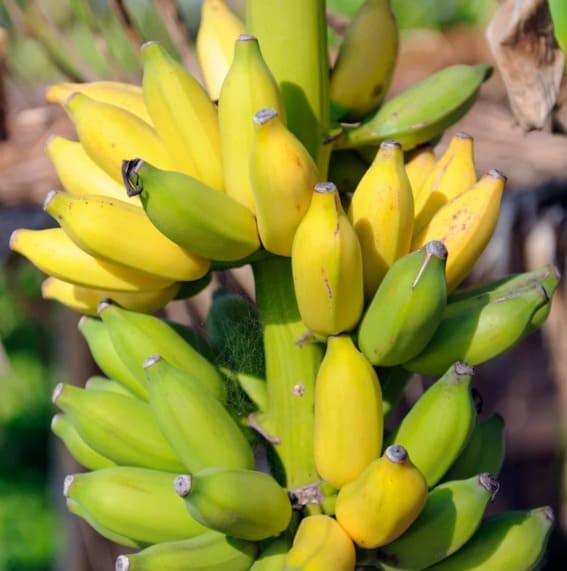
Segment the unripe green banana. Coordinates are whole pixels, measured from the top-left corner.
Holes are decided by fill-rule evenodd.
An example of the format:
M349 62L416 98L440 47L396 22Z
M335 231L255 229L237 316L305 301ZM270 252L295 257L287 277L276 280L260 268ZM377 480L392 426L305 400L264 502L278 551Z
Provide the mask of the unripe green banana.
M462 451L469 439L476 423L476 411L471 390L471 381L474 373L473 368L464 363L458 362L449 367L445 374L432 385L418 400L406 415L390 440L405 447L415 465L423 474L430 488L437 483Z
M477 529L488 503L494 498L499 486L498 482L487 472L465 480L453 481L438 486L429 492L424 508L416 520L403 535L393 542L381 548L377 554L385 570L400 570L409 571L425 569L447 557L459 549L467 542Z
M218 399L224 402L226 395L224 382L218 370L167 323L158 317L126 310L110 302L104 302L99 305L99 314L108 329L114 347L126 365L139 381L141 385L146 386L146 379L143 367L145 359L154 354L160 354L173 365L191 374L202 386Z
M133 398L139 398L122 384L116 380L107 378L107 377L95 375L87 379L84 386L85 390L99 390L112 392Z
M84 441L96 451L120 465L127 465L173 471L183 470L183 464L166 441L156 423L148 404L140 400L107 391L87 390L60 383L54 389L52 400L54 404L66 413Z
M204 533L207 529L191 517L174 491L172 485L174 478L173 474L156 470L132 467L109 467L92 472L70 475L65 478L64 491L70 510L85 519L99 532L110 539L116 541L116 537L109 536L105 531L130 539L130 543L117 542L127 545L141 547L151 544L191 538Z
M477 423L468 443L443 477L442 481L449 481L469 478L479 471L495 474L499 473L503 463L505 453L504 420L499 414L494 414L487 419Z
M337 148L349 148L373 145L389 139L397 140L406 151L434 139L462 117L470 108L476 99L481 85L491 75L492 67L485 65L452 65L445 68L385 103L377 112L358 126L345 130L344 137L337 142Z
M184 500L189 513L198 521L210 528L235 537L252 541L265 539L277 535L288 527L292 514L291 503L285 490L268 474L252 470L241 470L225 468L210 468L194 474L178 476L175 481L175 490Z
M441 242L432 241L420 249L396 260L381 283L363 317L358 333L358 343L361 350L373 364L383 366L392 366L404 363L421 352L429 342L439 324L446 305L447 289L445 274L445 262L448 252Z
M530 571L538 568L544 555L547 542L554 520L553 513L550 507L543 507L527 511L515 511L505 512L490 516L484 519L475 534L461 549L450 557L429 568L428 571Z
M53 416L51 423L51 431L55 434L64 442L65 446L73 458L84 467L90 470L94 470L117 465L113 461L100 454L86 443L81 437L68 416L61 414L57 414Z
M220 261L235 261L246 257L258 249L260 245L254 215L250 210L231 197L210 187L196 179L182 173L158 169L147 162L137 159L123 162L123 177L129 196L139 194L145 211L149 218L162 233L181 246L191 252L208 259Z
M158 543L137 553L118 556L114 571L248 571L257 553L257 544L236 539L214 531L207 531L197 536L179 541Z
M286 532L269 543L265 548L261 550L257 558L249 571L282 571L287 555L292 543L292 538L288 536L288 533Z

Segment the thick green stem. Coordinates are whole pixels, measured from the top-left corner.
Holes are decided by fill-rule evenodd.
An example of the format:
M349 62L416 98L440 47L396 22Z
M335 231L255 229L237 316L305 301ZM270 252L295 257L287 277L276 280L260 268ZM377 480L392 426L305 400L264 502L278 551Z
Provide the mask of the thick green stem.
M264 430L275 440L274 449L284 473L285 485L289 488L297 488L313 483L318 479L313 457L314 395L315 377L322 358L321 347L312 343L299 347L296 342L306 331L301 320L296 302L291 271L291 263L288 258L273 258L253 264L256 287L256 300L263 326L267 389L267 410L257 418Z

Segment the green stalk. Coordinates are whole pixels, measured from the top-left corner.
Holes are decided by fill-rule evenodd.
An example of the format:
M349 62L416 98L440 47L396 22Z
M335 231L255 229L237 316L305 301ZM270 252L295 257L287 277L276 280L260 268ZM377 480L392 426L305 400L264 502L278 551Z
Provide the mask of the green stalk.
M315 377L322 358L321 346L311 343L299 347L296 342L306 331L299 314L295 297L290 259L274 257L253 264L256 292L256 300L263 326L267 390L267 410L256 419L274 442L274 449L283 472L282 483L289 488L299 488L318 481L313 455L314 397Z
M248 31L258 37L264 58L279 83L285 105L289 128L303 143L317 162L322 143L327 135L329 126L328 59L326 20L326 0L247 0L247 25Z

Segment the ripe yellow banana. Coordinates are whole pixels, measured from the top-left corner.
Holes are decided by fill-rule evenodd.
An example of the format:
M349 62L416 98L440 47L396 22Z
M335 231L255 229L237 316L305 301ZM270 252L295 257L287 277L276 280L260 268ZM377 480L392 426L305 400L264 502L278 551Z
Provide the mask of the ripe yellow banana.
M371 364L356 348L349 335L328 337L327 350L316 376L314 443L315 462L319 475L327 482L337 489L358 477L370 462L379 456L382 448L383 425L381 392L379 380Z
M214 101L218 100L222 85L233 59L235 39L246 31L244 24L229 7L224 0L203 0L201 7L201 18L195 45L196 52L203 76L210 98Z
M417 197L423 185L435 167L437 161L432 146L427 143L410 152L405 164L405 169L412 188L412 192L414 200L414 211L417 211Z
M325 336L338 334L353 329L358 322L363 309L363 277L361 248L357 236L342 207L337 188L333 183L326 182L315 185L310 206L296 232L292 249L292 270L299 311L305 326L314 332Z
M429 241L436 240L443 242L448 252L446 271L448 291L454 290L470 271L488 243L496 227L502 194L507 178L494 168L480 178L477 184L459 195L440 209L414 239L411 248L416 250Z
M268 107L275 109L281 119L285 124L285 112L278 85L263 58L257 38L246 34L238 37L235 44L233 61L221 89L218 105L219 121L225 185L227 194L237 200L253 212L255 212L255 202L250 177L249 162L254 136L254 116L257 111Z
M219 127L216 108L205 91L195 78L180 64L172 58L158 42L148 42L142 46L144 98L155 128L173 161L170 170L176 170L194 176L209 186L221 191L224 186L221 157ZM140 157L161 168L155 160L138 152L121 158L126 159Z
M371 549L385 545L400 537L419 515L427 499L427 484L422 474L412 463L405 448L400 445L392 445L387 448L383 456L373 461L357 479L344 486L339 492L336 504L336 519L359 547Z
M256 209L256 215L260 239L265 249L278 255L291 256L293 239L298 226L309 207L314 186L318 179L318 169L305 147L284 125L275 109L266 108L257 112L254 116L255 129L250 159L250 176Z
M358 237L362 251L365 298L369 299L373 296L380 283L395 260L405 255L410 251L411 237L413 229L414 207L411 185L405 171L401 146L396 141L385 141L381 145L374 161L356 188L348 211L348 215Z

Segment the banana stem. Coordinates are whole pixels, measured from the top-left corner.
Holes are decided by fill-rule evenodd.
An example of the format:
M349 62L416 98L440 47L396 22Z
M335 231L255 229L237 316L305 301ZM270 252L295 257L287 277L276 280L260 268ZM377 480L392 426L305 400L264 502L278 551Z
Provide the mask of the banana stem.
M321 346L311 343L299 347L295 342L306 332L298 311L294 290L290 259L275 257L253 264L256 292L256 300L263 326L267 390L267 411L257 419L265 430L278 441L273 448L283 472L282 481L289 488L300 488L318 480L313 454L314 402L314 387L316 374L322 358Z
M289 128L302 142L317 162L322 144L328 132L330 110L328 87L328 56L325 0L247 0L247 25L248 31L258 37L264 58L279 83L285 105Z

